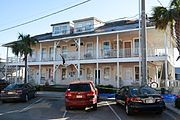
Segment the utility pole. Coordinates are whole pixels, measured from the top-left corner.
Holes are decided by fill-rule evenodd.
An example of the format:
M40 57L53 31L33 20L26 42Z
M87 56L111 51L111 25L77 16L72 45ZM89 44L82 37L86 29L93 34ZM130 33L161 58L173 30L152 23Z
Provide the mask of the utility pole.
M145 0L141 0L141 39L140 37L141 41L140 39L141 43L141 49L142 55L141 53L142 57L142 62L141 67L142 65L141 74L142 76L141 85L146 85L147 83L147 66L146 51L146 21L145 6Z

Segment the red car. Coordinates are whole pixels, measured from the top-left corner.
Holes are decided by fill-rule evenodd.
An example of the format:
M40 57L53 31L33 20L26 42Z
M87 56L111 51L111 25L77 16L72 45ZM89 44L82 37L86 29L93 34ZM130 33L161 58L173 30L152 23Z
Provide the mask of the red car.
M66 110L68 110L72 108L73 107L84 108L92 106L95 111L97 108L98 91L95 86L93 82L91 81L77 81L75 82L70 83L67 90L65 94L65 102Z

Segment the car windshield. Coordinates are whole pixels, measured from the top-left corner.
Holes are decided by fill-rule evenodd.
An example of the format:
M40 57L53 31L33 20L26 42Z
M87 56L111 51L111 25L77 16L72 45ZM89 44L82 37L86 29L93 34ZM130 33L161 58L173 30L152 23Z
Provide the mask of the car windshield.
M18 89L22 88L24 84L12 84L8 85L5 89L6 90Z
M71 91L79 91L77 92L86 91L84 92L89 91L91 90L91 89L89 84L70 84L69 88L67 88Z
M153 89L149 87L132 87L130 90L130 92L132 96L141 95L153 94L157 94L156 90Z

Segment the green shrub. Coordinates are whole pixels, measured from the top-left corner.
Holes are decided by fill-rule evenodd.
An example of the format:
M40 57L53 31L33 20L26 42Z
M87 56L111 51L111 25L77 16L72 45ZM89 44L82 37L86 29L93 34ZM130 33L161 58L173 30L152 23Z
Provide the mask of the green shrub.
M175 101L175 107L180 108L180 98L177 98Z
M64 92L67 90L67 86L63 86L51 85L46 86L48 85L37 85L36 88L37 91L51 91Z
M118 90L111 85L98 85L97 88L99 93L116 93L116 90Z

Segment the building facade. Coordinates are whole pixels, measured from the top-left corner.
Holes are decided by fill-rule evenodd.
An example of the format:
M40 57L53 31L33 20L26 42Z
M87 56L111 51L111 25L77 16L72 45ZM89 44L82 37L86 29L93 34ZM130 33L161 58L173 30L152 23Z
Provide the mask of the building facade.
M93 80L96 84L111 85L118 87L123 85L136 84L140 84L141 80L141 57L139 33L139 20L128 20L116 21L105 23L93 17L83 19L75 20L71 22L64 22L50 25L52 26L52 32L38 35L34 36L34 38L38 39L39 43L32 47L32 56L29 56L28 61L28 81L37 84L43 84L47 83L52 84L67 84L71 81L78 80ZM147 77L148 83L157 83L159 86L164 84L164 85L168 86L170 81L175 79L174 58L174 51L175 43L171 36L169 30L163 31L156 30L151 21L147 21ZM20 66L25 65L21 58L17 57L11 57L7 56L7 62L6 66ZM17 82L17 78L19 78L18 73L16 73L16 78L15 82ZM7 50L9 49L8 44L6 44Z

